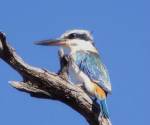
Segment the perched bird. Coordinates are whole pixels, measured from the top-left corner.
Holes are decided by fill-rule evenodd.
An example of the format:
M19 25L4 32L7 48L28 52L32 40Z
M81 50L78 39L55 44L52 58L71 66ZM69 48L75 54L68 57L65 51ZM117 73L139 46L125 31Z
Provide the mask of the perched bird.
M102 125L111 125L111 121L110 120L106 102L107 94L112 92L111 91L111 85L109 76L108 72L101 59L97 49L96 48L94 44L93 38L91 33L87 30L75 29L76 30L71 30L66 32L62 34L60 38L52 40L51 39L42 41L36 42L37 45L56 46L62 46L66 52L70 59L69 64L69 74L71 78L71 80L77 83L83 84L83 86L89 95L99 100L99 103L101 111L99 115L99 119Z

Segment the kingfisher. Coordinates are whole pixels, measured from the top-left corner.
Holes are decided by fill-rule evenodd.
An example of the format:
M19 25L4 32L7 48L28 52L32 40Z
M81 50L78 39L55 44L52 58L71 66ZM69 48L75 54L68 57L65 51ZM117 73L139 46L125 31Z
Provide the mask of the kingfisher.
M37 45L52 46L61 46L63 49L65 53L69 58L69 66L68 70L70 78L73 83L78 83L83 85L83 87L90 97L94 100L94 97L99 103L100 107L101 111L100 111L98 120L100 120L101 125L111 125L111 123L110 119L106 102L107 96L111 91L111 85L109 75L105 65L103 63L101 59L98 51L95 46L93 37L91 32L87 30L79 29L73 29L75 30L70 30L63 33L60 37L56 39L52 39L44 40L36 42Z

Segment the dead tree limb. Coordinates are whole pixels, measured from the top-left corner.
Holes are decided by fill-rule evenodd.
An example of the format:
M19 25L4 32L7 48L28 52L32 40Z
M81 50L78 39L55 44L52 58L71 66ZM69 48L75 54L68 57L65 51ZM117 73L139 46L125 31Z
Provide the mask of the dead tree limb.
M100 110L98 104L92 101L91 99L82 88L79 87L71 84L65 79L66 75L64 75L66 71L65 72L65 68L62 67L66 65L67 65L67 63L65 59L65 56L60 55L61 61L61 72L58 74L53 73L48 71L41 68L38 68L31 66L25 62L24 62L22 58L16 54L15 49L14 49L7 43L6 38L4 34L0 32L0 58L4 61L9 65L21 75L23 79L22 81L11 81L10 84L15 88L18 90L28 93L33 97L48 99L52 99L60 101L66 104L71 107L82 115L87 121L90 125L99 125L98 118L99 112Z

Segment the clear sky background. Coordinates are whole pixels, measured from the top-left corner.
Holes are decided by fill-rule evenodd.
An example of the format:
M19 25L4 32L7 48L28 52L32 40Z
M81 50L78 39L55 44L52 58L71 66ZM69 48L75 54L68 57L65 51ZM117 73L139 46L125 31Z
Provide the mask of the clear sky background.
M60 36L60 34L69 29L81 28L93 31L96 46L101 53L101 56L109 71L113 88L112 95L109 96L108 100L108 104L113 125L143 125L145 124L150 125L150 107L149 91L150 85L150 40L150 1L148 0L83 0L23 0L25 1L17 0L0 0L0 30L6 33L9 43L16 49L17 53L23 57L25 61L34 66L45 68L54 72L58 71L59 67L57 53L58 47L42 47L33 45L33 41L49 38L55 38ZM20 92L12 88L8 83L9 80L21 80L21 77L5 63L0 59L0 125L69 125L87 125L87 123L83 117L69 107L57 101L46 100L42 100L30 97L28 94Z

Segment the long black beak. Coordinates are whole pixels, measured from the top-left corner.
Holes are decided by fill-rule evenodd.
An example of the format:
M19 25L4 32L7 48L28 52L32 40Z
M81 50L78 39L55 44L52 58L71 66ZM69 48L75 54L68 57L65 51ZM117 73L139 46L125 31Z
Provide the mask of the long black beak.
M66 46L67 44L66 45L66 40L62 39L58 39L52 40L54 39L50 39L48 40L44 40L35 42L33 43L37 45L50 46Z

